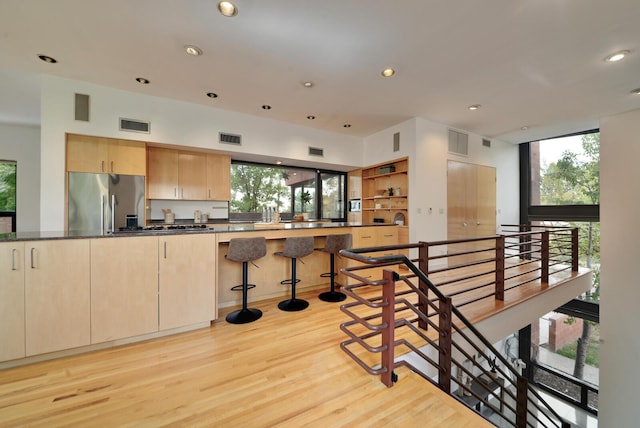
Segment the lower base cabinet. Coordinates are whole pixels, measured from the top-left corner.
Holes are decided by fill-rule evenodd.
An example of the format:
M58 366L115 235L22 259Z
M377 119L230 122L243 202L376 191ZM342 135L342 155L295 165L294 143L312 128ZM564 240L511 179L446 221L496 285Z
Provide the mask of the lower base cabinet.
M158 331L158 237L117 237L91 240L91 343L98 343L152 333Z
M201 323L215 319L217 305L215 297L216 250L217 246L215 235L211 234L199 234L195 235L176 235L160 237L159 242L159 329L164 330Z
M40 354L83 346L90 344L90 262L89 241L82 239L31 241L25 243L24 271L25 275L25 314L26 356L30 356Z
M0 243L0 362L25 357L25 303L24 242L13 242L11 243Z

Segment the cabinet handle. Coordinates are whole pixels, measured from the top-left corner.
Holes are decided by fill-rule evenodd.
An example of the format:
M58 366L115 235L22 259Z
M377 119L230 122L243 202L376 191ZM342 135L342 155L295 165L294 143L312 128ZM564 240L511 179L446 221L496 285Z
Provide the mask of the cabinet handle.
M101 163L101 172L105 172L104 164L104 160L102 160Z
M164 243L164 259L167 259L167 244L165 240Z
M32 247L30 251L30 263L31 269L35 269L36 267L34 263L34 256L35 248Z
M384 237L391 237L394 235L392 234L385 234Z
M211 199L211 189L208 189L208 198Z
M177 187L174 187L174 198L177 198Z
M184 199L184 188L181 188L181 194L180 198L183 199Z
M110 164L110 169L113 174L114 171L114 161L111 161Z
M362 236L362 239L368 239L372 238L372 236Z
M13 250L12 248L11 264L12 268L11 269L12 271L16 271L17 269L15 265L15 255L17 251L18 250L14 248Z

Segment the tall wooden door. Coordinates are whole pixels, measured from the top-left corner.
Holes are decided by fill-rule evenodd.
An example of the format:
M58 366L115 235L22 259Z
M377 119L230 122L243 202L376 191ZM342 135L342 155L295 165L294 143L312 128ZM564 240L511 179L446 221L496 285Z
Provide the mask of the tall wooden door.
M496 170L492 167L453 161L448 161L447 186L448 223L447 238L451 240L495 235L496 231ZM475 250L475 245L470 245L466 250ZM462 247L456 250L461 251Z

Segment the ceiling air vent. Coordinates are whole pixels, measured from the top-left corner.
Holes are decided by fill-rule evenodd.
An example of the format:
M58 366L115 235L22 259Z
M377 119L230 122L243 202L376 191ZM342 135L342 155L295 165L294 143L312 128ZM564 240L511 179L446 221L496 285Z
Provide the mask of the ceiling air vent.
M119 129L122 131L145 133L150 134L150 122L143 121L130 119L120 118L119 120L120 124Z
M490 149L491 145L491 141L488 139L482 139L482 145L485 147L489 147Z
M309 155L322 157L324 156L323 149L319 148L309 147L309 152L308 150Z
M240 145L241 145L241 137L242 136L233 134L219 132L219 143L223 144Z
M468 135L451 129L450 128L449 132L448 152L453 153L464 155L468 155Z

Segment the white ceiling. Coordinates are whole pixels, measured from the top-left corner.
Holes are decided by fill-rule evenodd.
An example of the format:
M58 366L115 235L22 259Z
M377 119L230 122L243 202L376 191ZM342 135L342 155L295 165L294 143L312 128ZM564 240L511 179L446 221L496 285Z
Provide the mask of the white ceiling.
M417 116L484 136L516 143L598 127L598 118L640 108L640 96L629 93L640 85L640 0L235 0L240 12L233 18L224 17L217 12L217 0L1 0L0 5L0 122L39 124L39 74L51 74L127 90L211 106L362 137ZM604 56L624 48L632 53L620 63L604 63ZM205 51L201 57L187 56L183 49L190 43ZM398 71L392 78L381 78L381 69L391 66ZM36 54L45 54L58 59L57 65L41 62ZM134 80L141 75L152 82L144 87ZM468 105L482 104L478 111L468 111ZM313 88L303 88L303 81L315 82ZM212 100L204 95L211 91L220 95ZM272 106L271 110L260 109L264 103Z

